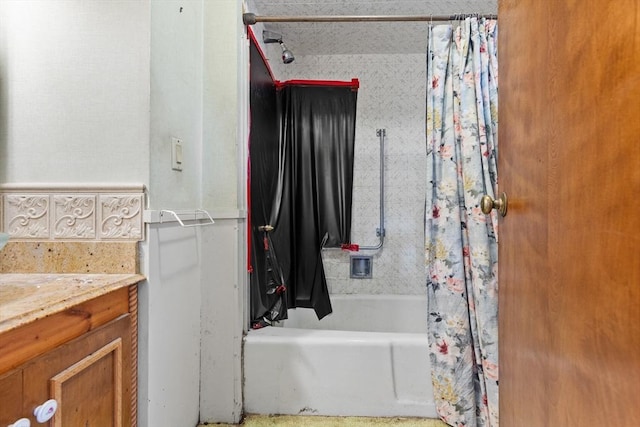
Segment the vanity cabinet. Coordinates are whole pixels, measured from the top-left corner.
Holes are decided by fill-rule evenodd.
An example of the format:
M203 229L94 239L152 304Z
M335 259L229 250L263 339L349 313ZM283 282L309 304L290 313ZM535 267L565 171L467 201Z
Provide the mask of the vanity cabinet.
M22 389L23 383L22 371L18 370L0 376L0 427L6 427L11 422L13 422L22 417L23 412L22 405Z
M126 287L70 308L64 311L0 335L0 427L5 427L21 418L30 419L31 426L46 425L55 427L80 426L99 427L103 426L124 427L135 426L137 310L137 294L135 286ZM50 399L56 399L57 409L51 420L41 424L36 421L33 410ZM7 354L5 347L15 347L16 342L32 349L27 351L22 350Z

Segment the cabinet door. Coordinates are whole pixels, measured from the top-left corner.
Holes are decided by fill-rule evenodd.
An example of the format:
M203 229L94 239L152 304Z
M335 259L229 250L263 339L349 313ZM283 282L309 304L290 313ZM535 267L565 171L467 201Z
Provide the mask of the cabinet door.
M6 374L0 375L0 426L4 427L11 424L19 419L23 417L22 386L23 382L22 371L21 369L17 369Z
M131 413L131 319L128 313L113 321L46 354L30 363L24 369L24 412L31 415L35 407L49 399L57 399L58 409L50 425L55 427L68 426L96 427L109 426L118 427L130 425Z

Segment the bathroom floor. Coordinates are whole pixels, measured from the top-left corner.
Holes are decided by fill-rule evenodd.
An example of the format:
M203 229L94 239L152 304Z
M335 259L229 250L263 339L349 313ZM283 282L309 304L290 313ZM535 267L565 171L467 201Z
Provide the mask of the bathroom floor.
M438 420L414 418L380 418L358 417L335 417L313 416L259 415L248 415L241 425L245 427L366 427L373 426L380 427L389 426L412 427L447 427L446 424ZM234 426L231 424L206 424L198 427L225 426Z

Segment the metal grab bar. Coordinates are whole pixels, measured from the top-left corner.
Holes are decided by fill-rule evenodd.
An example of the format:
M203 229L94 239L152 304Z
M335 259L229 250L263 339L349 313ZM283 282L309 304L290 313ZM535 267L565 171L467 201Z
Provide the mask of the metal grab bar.
M384 148L386 133L386 129L377 129L375 134L379 137L380 143L380 200L379 202L380 218L379 226L376 230L376 235L379 239L379 243L374 246L359 246L359 250L376 250L381 249L384 243L385 232L384 223Z

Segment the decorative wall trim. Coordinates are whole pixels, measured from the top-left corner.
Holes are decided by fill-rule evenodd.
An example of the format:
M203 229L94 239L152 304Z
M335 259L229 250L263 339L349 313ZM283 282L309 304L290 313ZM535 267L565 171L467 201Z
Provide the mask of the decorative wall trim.
M2 231L9 233L13 240L134 241L144 240L143 212L145 207L145 185L110 185L104 184L88 185L44 184L40 186L33 184L1 184L0 189L0 220Z

